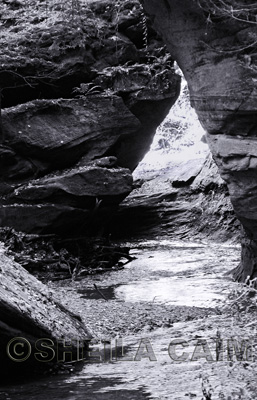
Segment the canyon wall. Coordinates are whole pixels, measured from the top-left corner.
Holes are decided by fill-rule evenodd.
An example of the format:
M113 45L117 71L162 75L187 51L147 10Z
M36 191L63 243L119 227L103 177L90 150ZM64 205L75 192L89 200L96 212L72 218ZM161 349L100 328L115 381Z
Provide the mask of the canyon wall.
M139 2L135 0L116 3L112 0L94 1L82 1L75 5L52 2L46 3L31 0L25 3L4 1L0 6L2 35L0 39L0 90L2 97L2 116L0 120L0 221L1 225L32 234L97 235L101 233L119 204L133 189L132 172L149 148L156 130L178 97L180 89L180 77L174 71L173 62L162 41L145 16ZM147 47L145 40L145 29L147 29Z
M207 140L222 177L227 183L231 199L235 212L243 227L241 265L235 273L235 277L242 280L253 279L257 276L257 115L256 111L257 103L257 60L256 41L257 37L256 6L246 1L241 1L240 5L235 1L160 0L141 0L144 8L152 20L154 26L161 34L172 56L178 63L184 74L189 86L191 102L197 113L201 122L207 133Z

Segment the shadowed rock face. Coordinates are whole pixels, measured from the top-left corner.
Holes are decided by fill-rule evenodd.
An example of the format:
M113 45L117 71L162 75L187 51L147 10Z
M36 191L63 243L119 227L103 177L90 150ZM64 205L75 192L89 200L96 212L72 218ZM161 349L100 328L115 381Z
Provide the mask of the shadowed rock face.
M176 100L180 90L180 77L175 74L172 60L159 36L149 24L148 29L148 47L145 46L142 24L142 8L137 0L125 2L117 8L112 0L85 2L79 21L71 20L68 28L69 6L64 11L54 3L50 4L51 12L46 16L44 8L35 11L30 1L24 5L19 2L19 10L13 10L10 5L6 5L17 26L11 26L7 12L3 33L6 37L5 43L0 37L0 86L3 96L2 120L0 126L0 225L31 233L48 233L89 235L101 232L120 202L130 193L133 187L132 172L148 150L157 127L161 123ZM11 52L17 44L10 39L10 34L18 40L20 53L18 59L11 57ZM7 39L10 53L4 51ZM33 18L34 12L38 13L38 18Z
M5 366L2 371L0 380L4 383L13 371L12 379L15 379L15 375L21 376L23 374L28 373L31 375L37 371L42 371L46 366L45 361L57 362L57 358L60 360L65 350L61 340L71 341L72 345L71 349L74 355L74 360L76 360L76 354L77 350L75 340L80 340L84 346L79 346L86 351L86 346L92 337L79 316L73 314L57 301L53 294L48 287L40 282L12 259L6 255L3 246L0 246L0 272L1 276L0 293L0 304L1 316L0 325L1 329L0 342L0 360ZM53 350L47 360L43 358L47 355L42 351L38 359L36 355L40 343L39 338L45 338L46 342ZM22 340L23 344L17 345L23 348L24 352L21 351L19 359L14 356L19 354L12 351L11 346L8 348L8 343L14 342L19 336ZM61 353L59 359L58 357L57 348Z
M30 161L33 167L33 160L35 160L35 166L40 174L56 169L74 165L83 155L83 162L85 163L104 156L107 150L117 142L122 132L124 136L133 134L141 128L140 122L128 109L124 104L121 98L113 96L106 97L93 95L87 98L77 100L73 99L67 100L60 99L56 100L38 100L15 107L8 108L3 111L3 130L6 144L22 157ZM9 179L17 179L16 171L9 172L6 168L5 173Z
M196 110L200 120L207 132L207 140L222 177L227 183L234 209L244 228L241 265L240 269L236 273L237 278L244 280L248 277L253 278L257 275L257 248L256 244L257 238L257 117L256 109L257 99L257 53L254 45L257 37L256 10L249 11L247 15L243 10L235 15L231 15L231 8L239 5L232 1L228 6L222 9L221 2L217 0L211 8L209 1L177 0L141 0L147 13L151 16L154 26L161 34L172 56L176 60L183 71L189 86L191 102ZM250 2L242 1L240 8L245 9Z

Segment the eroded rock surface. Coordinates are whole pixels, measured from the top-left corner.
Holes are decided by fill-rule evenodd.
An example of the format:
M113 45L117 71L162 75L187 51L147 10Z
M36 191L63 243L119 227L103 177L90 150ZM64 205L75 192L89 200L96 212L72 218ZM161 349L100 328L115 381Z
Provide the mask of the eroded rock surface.
M102 157L115 143L120 137L121 130L124 136L132 134L140 129L140 122L125 106L121 98L115 96L108 98L91 95L91 99L35 101L4 110L3 117L3 127L5 135L5 143L1 147L1 178L2 184L0 190L2 195L1 220L1 225L13 227L18 230L36 233L70 231L73 218L74 225L73 232L82 224L78 221L84 221L83 226L94 225L93 215L97 211L103 217L102 209L113 208L132 190L132 176L129 170L117 166L117 157ZM95 206L100 204L101 211ZM61 168L73 166L67 170Z
M0 359L4 366L1 376L3 380L9 372L14 371L20 375L26 371L40 370L44 368L46 359L50 362L50 357L55 362L59 359L61 362L63 348L65 341L73 341L70 350L74 352L74 360L77 352L76 340L81 341L79 348L87 347L86 345L92 336L76 315L68 311L58 302L49 288L40 282L4 253L2 245L0 248L0 270L1 278L0 291L1 329L0 344L1 352ZM44 345L40 346L40 341L43 337L47 346L50 346L50 352L45 351ZM59 356L57 356L57 347L59 350Z
M107 150L113 146L119 138L122 132L124 136L129 135L140 129L141 125L137 118L127 109L121 98L114 96L106 97L92 94L89 98L65 100L61 99L55 100L37 100L14 107L8 108L3 111L3 130L6 143L21 156L28 159L35 159L35 166L41 174L45 172L71 165L78 161L83 155L85 163L97 158L103 157ZM10 178L16 179L15 175Z
M3 109L0 130L1 141L0 150L0 198L1 206L0 217L1 225L32 233L80 233L99 232L110 218L118 203L132 191L132 172L149 148L156 129L178 97L180 86L180 77L174 73L173 61L149 21L144 19L139 1L125 2L118 5L112 0L81 2L81 10L74 6L71 12L67 3L62 6L49 2L49 14L39 5L35 10L33 0L24 4L19 3L14 7L7 1L0 7L5 35L8 39L8 52L4 47L6 42L0 40L1 67L0 72L0 86L2 90L2 107L11 106ZM17 42L19 46L19 57L12 57Z
M167 45L172 56L176 60L183 71L189 86L191 102L198 114L200 121L208 133L207 139L221 175L227 183L232 202L237 216L245 228L246 236L242 250L241 270L238 275L244 281L247 277L254 278L257 272L256 255L256 230L257 224L256 201L256 128L257 73L256 65L257 61L256 54L256 8L248 8L249 2L243 1L239 5L237 1L225 2L220 1L212 2L186 0L182 1L172 0L157 2L153 0L142 0L142 4L151 17L155 27L161 34Z
M239 227L230 200L226 185L219 175L217 167L209 153L205 158L197 158L176 164L172 162L160 171L149 171L144 173L144 178L135 181L136 188L121 204L118 212L113 221L111 229L114 235L127 237L127 235L137 238L167 238L188 240L197 239L204 240L208 239L216 241L238 241Z

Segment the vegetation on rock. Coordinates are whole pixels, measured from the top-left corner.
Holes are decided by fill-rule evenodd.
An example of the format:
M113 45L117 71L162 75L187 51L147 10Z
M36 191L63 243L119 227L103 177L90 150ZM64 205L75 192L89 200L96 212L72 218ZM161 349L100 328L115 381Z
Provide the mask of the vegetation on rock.
M146 18L142 13L142 8L137 0L118 2L111 0L100 2L83 0L62 2L54 0L43 1L31 0L25 2L4 0L0 5L0 86L3 92L3 105L11 105L15 104L10 98L10 93L18 92L22 101L36 98L40 95L46 98L70 95L73 87L82 81L88 82L94 76L96 71L109 65L117 65L124 61L138 59L135 50L133 55L133 40L139 48L145 46L148 39L146 32ZM125 45L130 48L124 58L123 50L124 44L124 31L129 30L132 41ZM21 93L18 89L26 87L27 97ZM113 53L105 54L107 47L112 47ZM61 86L65 86L62 91Z
M76 240L58 238L52 235L43 237L36 235L28 235L9 228L0 228L0 240L4 243L7 254L13 257L15 261L25 268L29 272L36 276L41 280L45 282L66 279L80 279L84 276L98 274L123 268L125 264L133 259L129 254L129 247L116 245L111 243L108 238L96 238L86 239L82 237Z

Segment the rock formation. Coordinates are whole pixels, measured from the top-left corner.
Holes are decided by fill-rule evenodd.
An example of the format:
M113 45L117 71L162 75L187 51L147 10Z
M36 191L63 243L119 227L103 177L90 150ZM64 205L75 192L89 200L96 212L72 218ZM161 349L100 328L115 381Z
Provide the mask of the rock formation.
M112 221L111 232L118 237L131 237L139 239L146 238L156 239L158 237L167 237L173 240L181 239L186 240L212 240L217 241L238 240L238 230L239 221L236 220L225 183L220 176L210 154L205 158L198 158L178 163L170 162L165 168L158 171L144 172L143 178L135 181L136 188L121 204L118 211Z
M163 0L159 1L151 0L142 0L142 4L152 20L154 26L162 36L172 56L178 63L183 72L188 83L192 105L196 110L200 120L207 133L207 140L222 177L226 181L236 215L243 225L242 251L241 266L235 273L235 277L242 280L253 279L257 276L257 214L256 203L257 195L256 191L257 183L256 171L257 167L256 138L257 121L256 116L257 84L257 62L256 41L257 35L256 12L256 5L251 4L247 1L229 1Z
M0 250L0 273L1 277L0 290L0 302L1 318L0 325L1 329L0 342L0 359L4 367L1 374L1 381L9 377L12 371L20 376L26 372L30 373L44 369L46 365L46 361L56 362L64 359L65 346L71 345L71 348L65 350L73 352L73 361L78 361L78 356L77 351L79 350L80 355L86 357L86 351L88 347L88 342L92 337L83 324L81 318L68 311L55 299L54 295L49 288L40 282L5 254L2 244Z
M4 2L0 9L4 25L5 39L0 39L1 66L0 71L0 86L2 90L2 110L0 157L0 224L31 233L56 233L64 235L77 234L97 234L109 220L120 201L124 199L132 189L132 171L148 150L156 129L178 97L180 86L180 77L175 74L171 57L167 53L162 42L152 27L142 23L142 9L138 1L126 1L117 5L109 0L81 3L81 10L76 7L71 10L67 4L50 3L47 12L41 2L35 11L33 2L21 3ZM19 56L13 56L18 42ZM146 45L144 37L146 28L148 37ZM4 48L8 36L8 51Z

